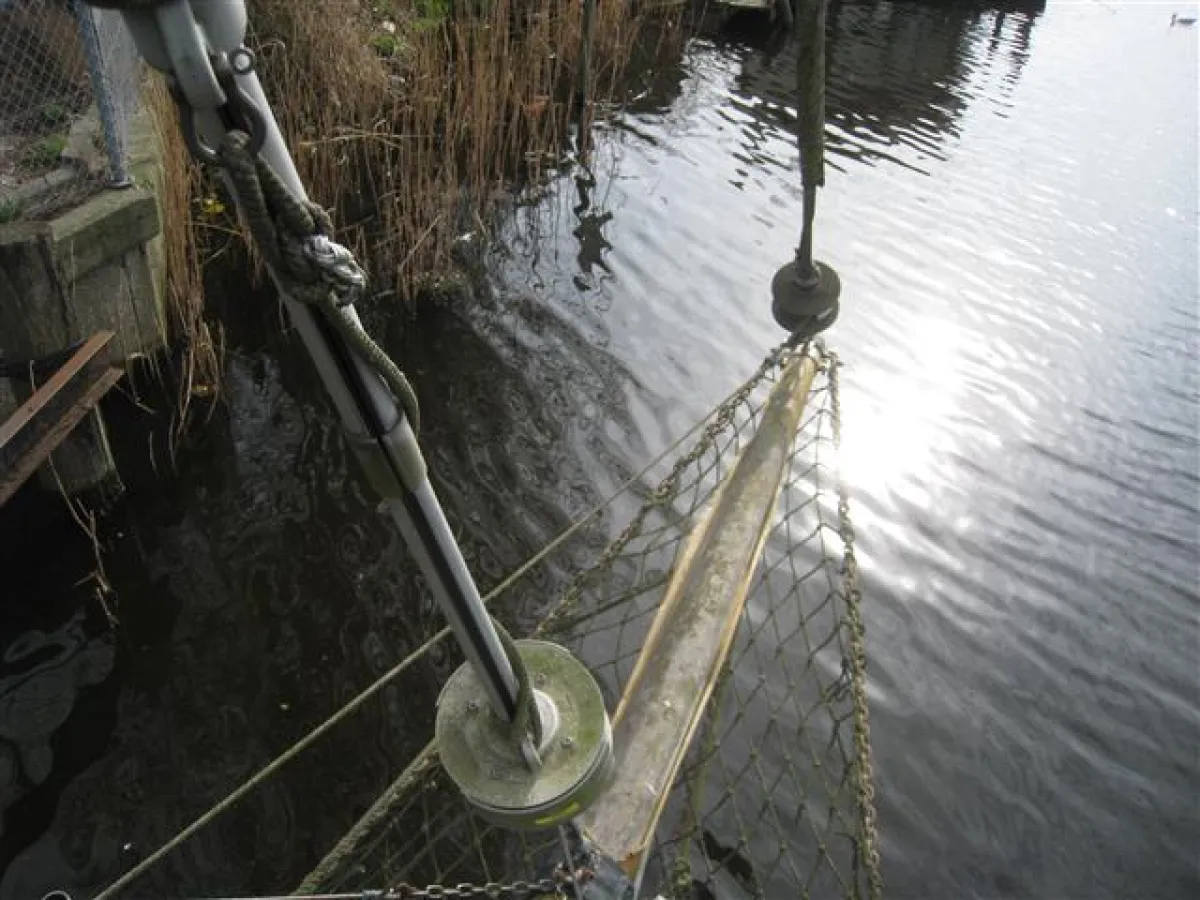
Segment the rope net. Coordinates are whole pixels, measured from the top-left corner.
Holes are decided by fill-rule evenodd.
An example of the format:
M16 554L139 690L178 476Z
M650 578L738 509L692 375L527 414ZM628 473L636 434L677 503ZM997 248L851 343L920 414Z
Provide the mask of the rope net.
M643 885L643 895L692 900L703 898L877 897L880 889L874 830L865 697L865 660L852 531L834 463L839 433L836 360L824 351L781 348L766 359L757 373L710 416L694 446L674 458L669 471L594 565L579 574L536 632L571 649L596 674L611 710L622 695L681 547L692 525L758 426L764 400L785 365L799 353L811 352L820 365L791 454L773 524L726 667L667 802ZM562 857L558 831L512 833L473 814L428 747L302 885L303 892L354 891L386 886L509 882L551 872Z

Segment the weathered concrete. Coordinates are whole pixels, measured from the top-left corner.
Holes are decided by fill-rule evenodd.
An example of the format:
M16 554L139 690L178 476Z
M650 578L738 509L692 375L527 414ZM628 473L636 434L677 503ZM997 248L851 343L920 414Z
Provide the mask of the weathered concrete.
M46 356L104 329L116 331L112 355L118 363L158 353L166 347L165 260L158 197L163 185L157 137L148 113L143 109L136 118L130 141L130 167L138 180L136 187L103 191L48 221L18 221L0 226L0 356L20 360ZM101 417L92 415L52 457L67 490L113 489L116 473ZM13 380L8 400L0 393L0 419L8 415L30 392L29 384ZM53 478L42 477L43 485L57 487Z

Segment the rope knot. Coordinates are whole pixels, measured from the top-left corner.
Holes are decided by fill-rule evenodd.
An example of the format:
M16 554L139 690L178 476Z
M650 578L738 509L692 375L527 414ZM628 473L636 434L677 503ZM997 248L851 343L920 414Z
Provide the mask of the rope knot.
M319 277L334 291L336 305L343 308L353 305L365 289L366 281L365 273L350 250L322 233L315 233L304 239L302 246L303 255L315 268Z
M317 204L293 192L262 155L253 151L252 135L234 128L224 134L217 156L229 177L252 235L281 282L283 291L294 299L318 308L354 352L372 367L399 402L414 432L419 429L419 408L413 387L392 359L366 333L351 308L365 289L366 275L350 250L331 239L333 228L329 214Z

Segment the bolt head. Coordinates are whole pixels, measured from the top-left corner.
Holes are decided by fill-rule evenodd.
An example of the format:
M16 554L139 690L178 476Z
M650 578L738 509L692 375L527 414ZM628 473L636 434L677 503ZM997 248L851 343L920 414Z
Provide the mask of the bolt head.
M245 47L241 47L232 52L229 57L230 64L234 71L239 74L246 74L254 70L256 60L252 51Z

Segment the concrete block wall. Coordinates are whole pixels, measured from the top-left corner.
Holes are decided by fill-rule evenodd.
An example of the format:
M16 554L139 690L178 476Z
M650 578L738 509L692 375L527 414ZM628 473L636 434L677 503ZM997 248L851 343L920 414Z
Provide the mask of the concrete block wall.
M142 108L135 119L130 147L130 168L136 177L134 187L105 190L47 221L19 221L0 225L0 356L17 360L42 357L106 329L117 333L111 349L115 364L160 353L167 345L166 277L159 197L163 179L158 141L148 111ZM101 418L96 412L54 454L55 465L69 493L97 489L109 492L120 486ZM0 395L0 420L31 392L28 384L14 379Z

